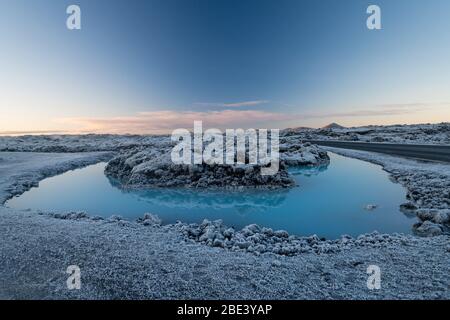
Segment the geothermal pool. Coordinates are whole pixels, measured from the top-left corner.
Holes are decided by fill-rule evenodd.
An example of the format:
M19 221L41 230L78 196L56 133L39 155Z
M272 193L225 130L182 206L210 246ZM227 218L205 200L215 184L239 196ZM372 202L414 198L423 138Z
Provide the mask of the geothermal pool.
M110 181L103 173L106 163L101 163L42 180L38 186L8 201L5 205L17 209L37 209L54 212L85 211L92 215L107 217L115 214L132 221L147 212L158 215L166 223L173 223L179 220L183 222L200 222L205 218L211 220L221 219L228 225L238 229L246 225L254 223L270 228L287 230L290 234L301 235L317 235L331 240L344 234L355 235L376 231L384 233L410 233L414 218L409 218L400 211L399 206L406 201L406 190L400 185L392 182L381 167L370 163L329 153L331 160L330 166L318 169L298 168L289 169L296 179L298 186L288 190L268 191L255 190L239 191L215 191L176 189L121 190L114 181ZM368 210L367 205L376 205L376 209Z

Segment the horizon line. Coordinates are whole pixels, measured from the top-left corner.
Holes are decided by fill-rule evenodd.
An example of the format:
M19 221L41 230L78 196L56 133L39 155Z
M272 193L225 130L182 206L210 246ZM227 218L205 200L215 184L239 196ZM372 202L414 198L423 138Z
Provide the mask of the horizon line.
M178 129L176 128L171 131L170 130L165 133L152 133L148 132L136 133L125 132L121 133L106 132L84 131L78 131L74 130L70 131L64 130L16 130L0 131L0 137L9 137L32 136L41 136L64 135L111 135L118 136L122 135L129 136L134 136L138 135L147 136L154 136L169 135L172 131ZM345 126L341 125L344 129L361 128L367 127L400 126L428 125L446 124L450 123L449 121L442 121L438 122L431 122L409 123L401 123L380 125L380 124L365 125L351 126ZM340 125L339 123L335 122L330 122L329 124L321 127L298 126L292 127L279 128L279 130L297 129L298 128L318 130L319 129L323 129L327 126L331 124L335 124ZM258 130L263 128L254 128ZM233 128L236 129L241 129L239 128Z

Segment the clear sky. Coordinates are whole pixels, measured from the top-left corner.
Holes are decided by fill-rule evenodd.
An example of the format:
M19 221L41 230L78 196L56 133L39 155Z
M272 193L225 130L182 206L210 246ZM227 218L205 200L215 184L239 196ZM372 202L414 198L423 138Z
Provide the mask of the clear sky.
M340 0L127 0L0 0L0 133L67 131L71 132L156 133L182 127L191 128L194 120L203 120L206 126L224 128L250 127L261 128L278 128L298 126L320 127L334 121L346 125L440 122L450 121L450 0L390 0L386 1ZM382 15L382 30L368 30L366 26L366 10L369 4L379 4ZM82 30L66 29L66 7L74 3L81 7Z

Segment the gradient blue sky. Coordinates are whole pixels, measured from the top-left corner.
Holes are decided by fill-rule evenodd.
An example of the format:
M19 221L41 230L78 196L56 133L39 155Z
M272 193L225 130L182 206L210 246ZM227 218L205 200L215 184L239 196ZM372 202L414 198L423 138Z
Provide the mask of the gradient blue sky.
M192 127L192 120L204 120L206 125L220 127L260 127L321 126L333 121L346 125L409 123L450 121L450 0L333 1L273 0L149 0L145 1L81 0L0 0L0 132L29 131L116 132L161 132L180 127ZM372 32L366 28L366 9L370 3L380 5L382 12L382 30ZM82 30L71 31L66 28L66 6L77 3L82 9Z

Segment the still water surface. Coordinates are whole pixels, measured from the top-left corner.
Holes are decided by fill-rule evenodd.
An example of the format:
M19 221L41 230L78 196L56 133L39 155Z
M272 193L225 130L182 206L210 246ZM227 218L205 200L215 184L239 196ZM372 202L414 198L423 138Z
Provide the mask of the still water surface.
M38 209L57 212L74 211L85 211L92 215L107 217L116 214L130 220L140 217L147 212L156 214L166 223L173 223L179 220L185 222L200 222L205 218L211 220L222 219L227 225L239 228L254 223L275 229L282 229L297 235L308 235L315 234L330 239L337 238L344 233L354 236L376 230L383 233L411 233L411 227L414 221L400 212L399 207L405 200L406 190L401 186L390 181L387 174L378 165L329 153L332 162L327 168L317 169L298 168L290 169L299 186L288 190L270 191L252 190L235 192L176 189L161 189L130 191L121 190L104 175L105 162L69 172L41 181L38 187L8 201L7 206L19 209ZM371 211L364 209L369 204L377 204L377 208Z

